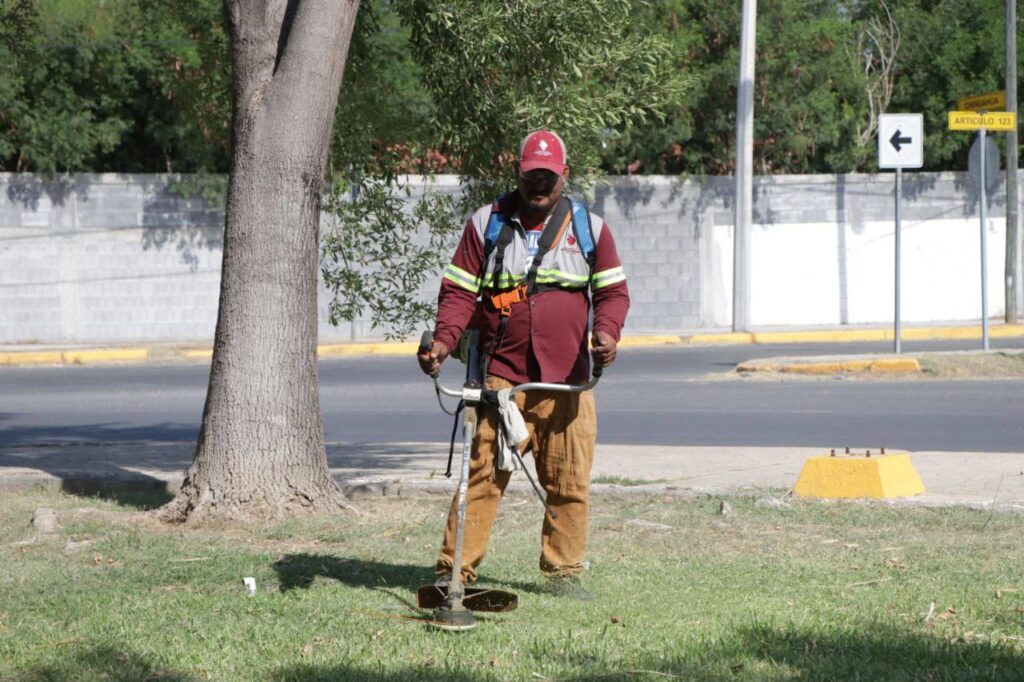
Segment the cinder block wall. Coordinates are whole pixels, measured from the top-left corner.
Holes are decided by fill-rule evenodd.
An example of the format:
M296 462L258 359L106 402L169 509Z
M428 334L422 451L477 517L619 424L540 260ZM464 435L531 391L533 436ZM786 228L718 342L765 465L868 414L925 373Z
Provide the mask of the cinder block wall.
M197 199L184 199L170 189L171 175L80 175L55 179L23 174L0 174L0 343L40 343L209 342L216 323L224 212ZM627 272L633 303L626 331L633 333L671 333L723 324L727 255L711 235L722 229L732 230L732 178L685 179L649 177L610 177L592 190L590 204L610 225ZM776 226L813 225L813 229L852 234L868 223L893 219L893 175L816 176L778 176L755 178L754 224L769 235ZM903 212L904 225L954 218L968 220L977 215L979 196L964 173L906 173ZM327 322L327 293L320 291L320 335L324 341L382 339L383 330L373 330L367 319L332 327ZM1005 192L1001 183L989 195L989 217L1003 216ZM437 183L444 191L457 191L456 178L438 178ZM423 297L434 297L437 280L424 287ZM835 258L835 254L810 253L802 258ZM846 261L840 256L834 266L842 269ZM989 265L1001 272L1002 262Z

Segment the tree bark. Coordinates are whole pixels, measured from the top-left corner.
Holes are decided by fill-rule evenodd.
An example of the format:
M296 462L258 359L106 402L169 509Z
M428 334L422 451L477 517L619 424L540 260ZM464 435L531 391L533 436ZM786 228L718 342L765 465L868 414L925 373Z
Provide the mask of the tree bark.
M317 291L319 256L318 234L322 184L337 100L359 0L228 0L233 64L233 118L232 161L228 190L219 309L207 398L194 460L177 497L160 510L163 519L180 522L216 518L250 519L291 513L298 510L327 511L350 508L328 471L317 382Z

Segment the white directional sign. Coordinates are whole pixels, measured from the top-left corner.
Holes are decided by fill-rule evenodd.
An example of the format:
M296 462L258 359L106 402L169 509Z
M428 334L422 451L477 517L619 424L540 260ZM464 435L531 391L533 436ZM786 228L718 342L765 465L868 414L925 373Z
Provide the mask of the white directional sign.
M878 167L884 169L909 168L919 168L923 166L923 115L918 113L908 114L880 114L878 126Z

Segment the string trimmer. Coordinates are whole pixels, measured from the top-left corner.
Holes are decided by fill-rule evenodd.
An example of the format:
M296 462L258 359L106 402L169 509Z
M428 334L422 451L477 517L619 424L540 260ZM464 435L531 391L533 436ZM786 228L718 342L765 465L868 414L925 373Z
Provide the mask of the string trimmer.
M422 586L417 590L417 607L424 609L433 609L430 626L451 631L465 631L477 625L473 612L506 612L514 610L518 604L518 596L512 592L498 589L465 587L461 573L468 484L472 445L477 423L477 407L482 403L497 404L497 391L483 388L472 372L468 372L466 382L460 390L442 386L438 373L432 376L439 401L442 394L463 401L463 443L457 499L457 519L451 576L447 586L433 584ZM583 385L575 385L535 382L518 385L511 389L510 395L532 390L542 390L577 393L592 389L601 377L602 367L594 366L592 379ZM549 513L554 517L538 484L529 473L518 452L513 450L514 456L529 480L536 494ZM423 332L420 345L421 352L429 352L433 341L432 331ZM467 363L470 368L476 366L472 352Z

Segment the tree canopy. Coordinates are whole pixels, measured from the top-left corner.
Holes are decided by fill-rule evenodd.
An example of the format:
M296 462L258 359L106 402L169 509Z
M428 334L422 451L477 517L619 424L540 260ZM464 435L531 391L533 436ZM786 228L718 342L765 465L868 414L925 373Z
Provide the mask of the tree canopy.
M473 173L490 165L475 156L474 138L515 143L505 123L547 120L553 127L582 114L592 117L594 133L573 145L593 156L584 164L605 173L728 174L732 167L740 3L729 0L580 0L557 8L561 18L576 17L579 34L600 40L599 22L624 16L627 43L596 47L566 34L554 45L544 31L550 10L537 1L495 2L376 0L362 4L345 77L347 95L337 110L331 169L370 174L388 169ZM229 155L230 69L225 13L221 0L115 0L0 0L0 171L227 172ZM946 131L945 116L957 98L1001 87L1004 76L1002 3L937 0L759 0L755 117L755 166L758 173L807 173L875 170L868 91L883 71L887 46L872 39L871 26L886 24L889 10L900 40L886 76L892 80L888 111L923 111L929 136L925 167L929 170L963 169L970 138ZM690 86L658 113L649 108L663 94L620 82L613 70L618 51L629 51L648 69L673 68L690 80ZM528 113L512 93L551 86L543 80L572 60L581 73L560 74L546 101ZM487 98L487 103L438 101L439 87ZM497 91L490 70L518 88ZM627 89L638 97L628 102L615 99Z

